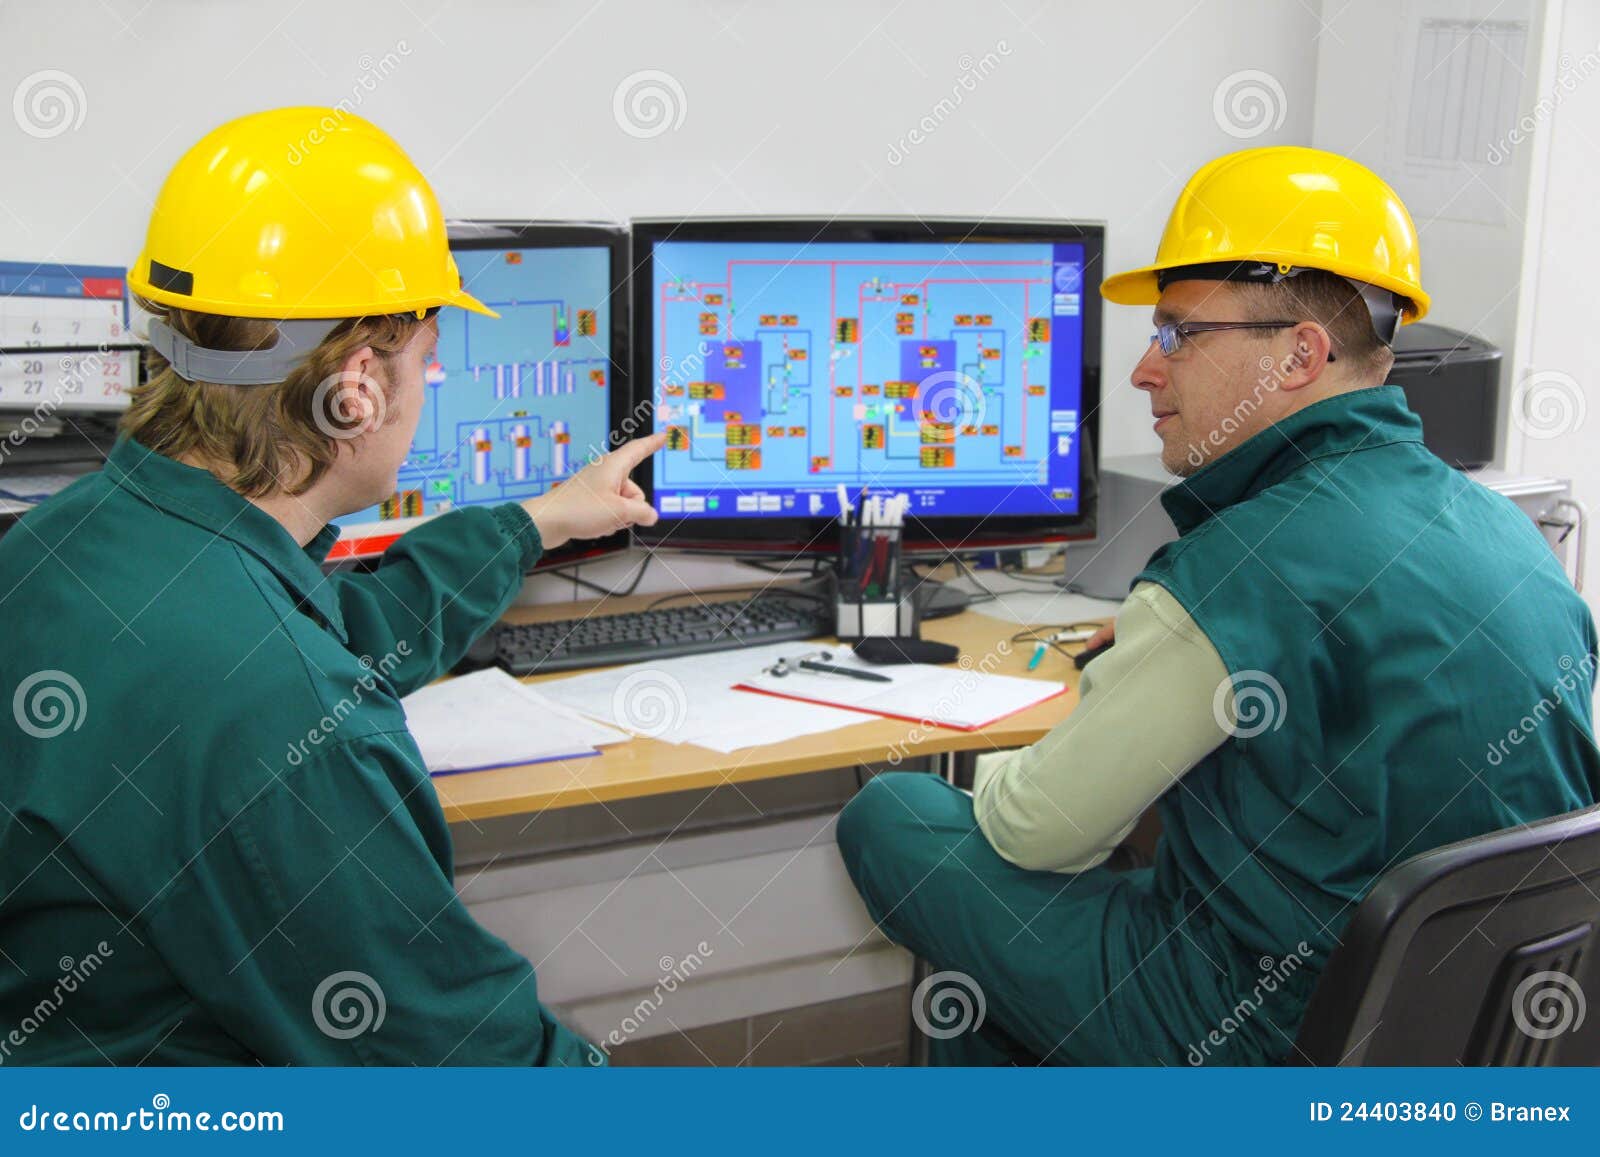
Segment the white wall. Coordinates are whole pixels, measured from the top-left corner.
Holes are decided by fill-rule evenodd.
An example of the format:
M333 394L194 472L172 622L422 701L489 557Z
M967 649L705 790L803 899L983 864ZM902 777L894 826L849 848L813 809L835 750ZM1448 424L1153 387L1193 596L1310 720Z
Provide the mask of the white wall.
M67 73L81 93L72 127L40 139L0 116L0 259L126 262L135 254L153 195L178 154L215 123L250 110L286 103L346 103L392 132L429 172L450 214L623 219L631 215L713 213L1055 216L1107 221L1110 269L1147 260L1181 181L1206 158L1246 144L1307 143L1347 151L1385 171L1388 124L1404 112L1404 22L1421 10L1500 18L1527 0L1327 0L1320 5L1238 0L1229 3L887 0L748 5L716 0L515 3L353 0L341 3L145 0L9 0L0 7L0 98L47 69ZM1484 335L1508 351L1507 385L1549 369L1594 392L1595 332L1578 277L1598 264L1592 210L1600 83L1586 79L1509 158L1506 221L1490 226L1419 214L1435 320ZM1143 310L1107 307L1103 453L1154 450L1144 402L1125 382L1148 331ZM1560 70L1596 50L1595 5L1534 2L1524 103L1553 94ZM678 127L644 139L624 132L612 110L619 83L644 69L667 73L682 93ZM1509 468L1570 475L1600 503L1582 436L1538 440L1502 421L1503 459ZM919 145L907 138L925 117L933 129Z
M1323 0L1324 35L1320 37L1313 145L1348 155L1384 174L1407 201L1421 236L1423 281L1433 300L1428 321L1483 337L1506 352L1502 367L1502 395L1508 394L1524 258L1524 241L1533 157L1531 148L1507 148L1503 174L1488 174L1506 180L1507 189L1486 193L1469 165L1447 172L1443 166L1420 166L1429 178L1443 178L1463 193L1434 210L1422 197L1410 195L1423 176L1394 163L1394 144L1413 114L1407 70L1413 24L1423 15L1446 14L1468 21L1526 19L1531 26L1523 58L1513 63L1526 91L1537 88L1543 3L1530 0ZM1460 219L1474 202L1487 197L1504 217L1498 224ZM1501 445L1507 425L1502 404ZM1459 52L1451 65L1466 63Z
M1536 157L1535 189L1529 214L1527 278L1513 375L1516 385L1513 416L1507 436L1507 463L1517 470L1572 479L1577 497L1600 512L1600 371L1600 336L1593 284L1600 266L1600 224L1596 193L1600 190L1600 5L1568 0L1552 7L1552 33L1536 101L1527 109L1538 125L1529 147ZM1586 553L1590 608L1600 614L1600 551L1590 540Z
M1434 214L1410 200L1422 236L1424 283L1435 297L1429 320L1485 337L1504 351L1498 461L1512 472L1569 479L1578 499L1600 509L1600 460L1592 451L1600 415L1600 332L1588 284L1600 262L1600 232L1593 204L1600 184L1600 5L1572 0L1323 0L1325 31L1319 43L1313 143L1354 156L1388 175L1404 197L1416 175L1395 171L1392 137L1415 114L1406 77L1409 26L1425 15L1447 14L1469 21L1527 18L1529 28L1511 134L1496 137L1500 222L1457 220L1462 202ZM1476 194L1479 170L1462 164L1450 177L1459 187ZM1600 552L1590 540L1584 552L1588 574L1600 576ZM1600 610L1600 592L1585 592L1592 609Z
M426 169L452 215L588 217L701 213L1059 216L1107 220L1112 268L1146 261L1182 180L1205 159L1245 144L1309 142L1319 26L1314 6L1270 1L1117 3L1046 0L849 0L749 5L720 0L582 0L572 3L189 2L166 0L9 0L0 7L0 98L40 69L67 71L83 88L83 124L46 140L24 135L0 114L0 258L125 262L135 255L153 195L180 152L220 120L273 104L350 102L396 137ZM1145 403L1125 381L1148 336L1144 310L1108 307L1104 452L1126 454L1155 449ZM684 92L682 125L647 140L627 135L613 118L613 94L622 78L646 68L670 73ZM1282 95L1268 90L1270 129L1246 141L1226 133L1212 113L1218 82L1243 70L1268 70ZM898 165L888 153L925 115L936 118L935 130ZM962 98L953 114L934 111L952 93Z

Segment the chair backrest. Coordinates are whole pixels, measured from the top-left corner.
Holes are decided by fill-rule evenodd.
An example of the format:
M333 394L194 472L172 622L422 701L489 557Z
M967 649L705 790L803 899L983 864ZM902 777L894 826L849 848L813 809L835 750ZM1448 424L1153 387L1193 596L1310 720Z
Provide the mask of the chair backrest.
M1593 1065L1600 1062L1600 1010L1589 1017L1584 985L1600 997L1600 972L1594 964L1600 928L1600 810L1599 806L1449 845L1418 855L1386 873L1362 902L1325 967L1303 1022L1290 1062L1319 1065Z

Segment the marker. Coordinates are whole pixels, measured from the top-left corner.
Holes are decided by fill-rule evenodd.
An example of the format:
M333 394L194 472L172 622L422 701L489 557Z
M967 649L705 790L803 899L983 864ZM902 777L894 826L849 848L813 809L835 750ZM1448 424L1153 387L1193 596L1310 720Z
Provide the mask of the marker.
M1042 641L1036 643L1034 651L1026 669L1031 672L1039 665L1046 651L1046 644Z
M888 683L893 681L890 677L872 672L858 670L802 659L796 664L800 668L820 673L849 677L863 681Z

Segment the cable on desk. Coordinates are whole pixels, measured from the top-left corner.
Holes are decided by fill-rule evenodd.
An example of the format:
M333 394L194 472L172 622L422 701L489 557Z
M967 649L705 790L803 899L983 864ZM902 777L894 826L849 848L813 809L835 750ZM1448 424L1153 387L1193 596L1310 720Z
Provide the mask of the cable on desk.
M549 569L545 573L551 576L557 576L570 569L571 573L566 575L576 587L581 587L594 592L604 597L624 597L634 594L655 556L650 552L646 552L637 570L625 588L619 589L609 589L578 577L577 570L583 563L575 563Z
M1000 570L1002 575L1012 581L1028 585L1040 586L1063 590L1057 577L1052 577L1040 575L1032 575L1024 573L1019 569Z
M949 562L954 563L958 569L970 576L971 570L954 555L948 555L946 559L931 563L909 563L908 567L919 588L927 582L952 584L964 575L959 574L951 579L942 580L933 578L930 572L935 570ZM988 588L974 577L973 581L983 593L974 595L969 591L961 592L969 595L969 605L985 603L998 597L996 593Z
M983 594L972 599L971 603L979 603L997 600L999 596L997 592L990 588L978 577L976 572L961 556L952 554L950 557L956 566Z
M776 567L770 564L769 560L761 559L735 559L738 564L781 576L804 577L810 577L814 578L819 576L825 563L820 559L810 560L810 568L806 571L801 571L788 569L788 563L779 563Z
M1080 621L1061 625L1030 627L1018 632L1011 637L1010 642L1028 642L1043 643L1068 658L1074 658L1077 652L1066 650L1064 645L1056 641L1053 636L1056 632L1073 629L1100 628L1105 624L1094 621ZM1074 645L1082 647L1088 642L1085 640Z
M770 584L764 585L714 589L706 592L713 596L747 593L755 597L768 592L810 599L819 602L826 603L831 600L823 594L790 587L774 587ZM687 597L701 597L698 591L684 590L663 595L652 601L645 609L652 610L668 602Z

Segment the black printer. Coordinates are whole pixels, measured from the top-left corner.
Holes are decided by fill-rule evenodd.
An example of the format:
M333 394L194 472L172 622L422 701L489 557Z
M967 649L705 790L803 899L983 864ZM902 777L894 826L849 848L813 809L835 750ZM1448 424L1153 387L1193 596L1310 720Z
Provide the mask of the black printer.
M1403 387L1410 407L1422 420L1424 444L1436 454L1456 468L1475 469L1486 465L1494 459L1502 351L1482 339L1438 325L1421 322L1400 327L1394 346L1395 361L1387 382Z

